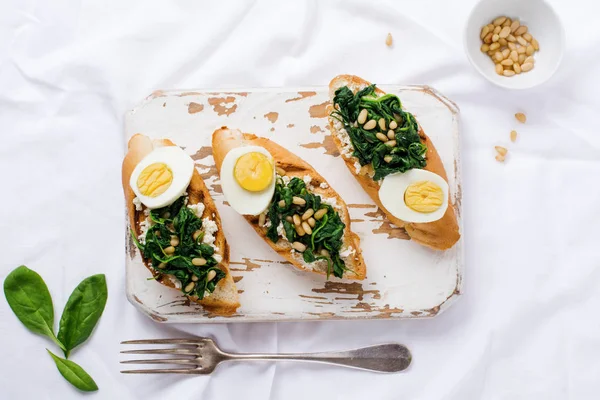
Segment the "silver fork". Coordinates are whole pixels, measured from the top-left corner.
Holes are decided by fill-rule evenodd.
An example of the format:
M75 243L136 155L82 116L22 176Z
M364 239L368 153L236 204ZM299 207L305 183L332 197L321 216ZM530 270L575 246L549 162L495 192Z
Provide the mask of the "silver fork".
M120 361L124 364L174 364L182 366L178 368L158 369L125 370L120 372L134 374L166 373L183 374L198 374L202 375L212 373L218 364L225 361L296 361L325 363L359 369L386 373L403 371L410 365L412 358L410 351L404 345L393 343L370 346L347 351L312 353L284 354L232 354L222 351L212 339L203 337L185 339L166 339L125 341L120 344L129 345L152 345L156 344L175 345L173 348L155 349L126 350L120 352L126 354L142 354L175 355L175 358L163 358Z

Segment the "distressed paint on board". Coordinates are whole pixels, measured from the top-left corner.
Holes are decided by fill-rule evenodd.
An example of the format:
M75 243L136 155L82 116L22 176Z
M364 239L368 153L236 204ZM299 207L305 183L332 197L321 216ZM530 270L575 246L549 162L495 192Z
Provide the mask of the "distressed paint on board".
M443 253L430 250L410 241L403 228L390 224L348 172L330 136L327 115L330 108L327 88L290 90L266 89L226 91L156 91L137 107L126 115L126 139L138 132L154 137L168 137L183 148L194 160L196 167L208 186L219 210L231 252L230 268L239 290L242 305L235 316L223 317L212 315L174 290L145 279L151 274L141 263L139 253L130 239L126 238L127 278L127 296L134 305L155 321L180 323L344 319L389 319L433 317L450 305L461 294L463 258L463 239L452 249ZM229 207L223 196L210 145L212 131L221 126L228 126L271 138L309 162L329 181L347 202L354 231L359 234L368 271L367 278L362 282L334 280L327 282L323 276L297 270L271 250L243 219ZM399 94L405 107L418 115L420 123L436 145L448 174L451 193L460 223L460 164L458 130L458 109L456 105L429 87L415 86L381 86L384 90ZM402 260L391 265L388 260Z

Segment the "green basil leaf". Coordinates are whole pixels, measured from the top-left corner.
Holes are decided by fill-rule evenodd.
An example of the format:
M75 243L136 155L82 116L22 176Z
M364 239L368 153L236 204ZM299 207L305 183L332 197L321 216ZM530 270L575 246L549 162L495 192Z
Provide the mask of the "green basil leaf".
M70 351L83 342L88 339L102 314L106 303L108 295L105 274L99 274L88 277L81 282L72 293L66 304L61 318L59 327L58 338L66 347L65 356L68 358Z
M75 387L80 390L88 392L98 390L98 386L85 370L77 364L75 362L61 358L52 353L50 350L46 349L54 361L61 375L70 383Z
M54 313L52 299L47 286L41 276L34 271L24 266L20 266L11 272L6 278L4 282L4 290L5 296L9 305L19 320L30 330L35 333L46 336L53 340L62 350L66 347L57 339L53 332L54 320Z

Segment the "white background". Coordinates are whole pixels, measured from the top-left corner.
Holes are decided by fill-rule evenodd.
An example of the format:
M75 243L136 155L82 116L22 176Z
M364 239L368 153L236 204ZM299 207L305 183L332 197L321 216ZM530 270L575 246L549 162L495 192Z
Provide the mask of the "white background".
M226 398L275 399L596 399L600 390L600 129L599 116L600 27L596 1L552 1L566 26L567 52L558 74L545 86L524 92L509 92L492 86L469 66L462 48L462 29L474 1L321 2L263 2L0 0L0 278L22 263L39 272L49 284L58 318L71 290L86 276L103 271L108 277L109 299L105 313L91 340L73 353L72 359L85 367L101 388L90 399L207 399ZM422 83L432 85L459 104L462 112L463 186L466 252L464 297L444 313L433 320L173 326L158 325L135 310L124 298L123 205L119 169L124 150L122 115L155 89L218 87L323 86L338 73L354 73L379 83ZM341 349L395 340L410 346L415 360L406 374L380 375L329 367L298 364L243 364L223 366L211 377L127 376L119 374L119 341L132 338L181 336L185 334L214 335L225 349L244 351L315 351ZM69 399L81 396L59 376L43 347L56 348L45 339L28 333L2 299L0 303L0 399ZM505 165L495 162L493 145L510 145ZM517 125L512 114L523 110L528 116L527 125ZM511 145L507 134L517 126L519 141ZM394 35L394 49L384 46L387 31Z

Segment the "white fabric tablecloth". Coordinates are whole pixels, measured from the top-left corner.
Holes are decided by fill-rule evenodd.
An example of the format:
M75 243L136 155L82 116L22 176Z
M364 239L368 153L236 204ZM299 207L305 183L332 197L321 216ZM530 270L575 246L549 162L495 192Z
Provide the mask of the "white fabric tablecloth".
M600 126L599 110L600 30L594 1L553 1L567 30L567 50L560 70L550 82L532 91L512 92L494 87L477 74L465 58L461 32L474 1L414 1L371 3L356 1L256 2L19 0L1 0L0 5L0 244L0 278L22 263L44 276L54 298L57 319L71 291L83 277L103 271L108 277L109 297L106 310L91 340L73 353L73 360L85 367L101 388L90 399L314 399L596 399L600 390ZM429 83L459 104L462 114L462 148L466 262L464 295L454 306L432 320L161 326L138 312L125 298L123 201L120 182L124 113L155 89L218 87L287 87L324 85L338 73L355 73L378 83ZM403 342L413 351L414 363L405 374L383 375L309 364L234 364L221 367L211 377L129 376L119 374L119 341L133 338L175 337L187 334L214 335L227 350L300 352L343 349L389 341ZM55 349L53 344L26 331L2 298L0 302L0 399L69 399L81 396L59 376L44 347ZM510 145L506 164L494 161L494 144ZM518 126L513 116L516 111L526 111L528 124ZM509 131L517 126L519 138L516 144L508 142ZM388 31L393 33L395 47L389 50L384 43Z

